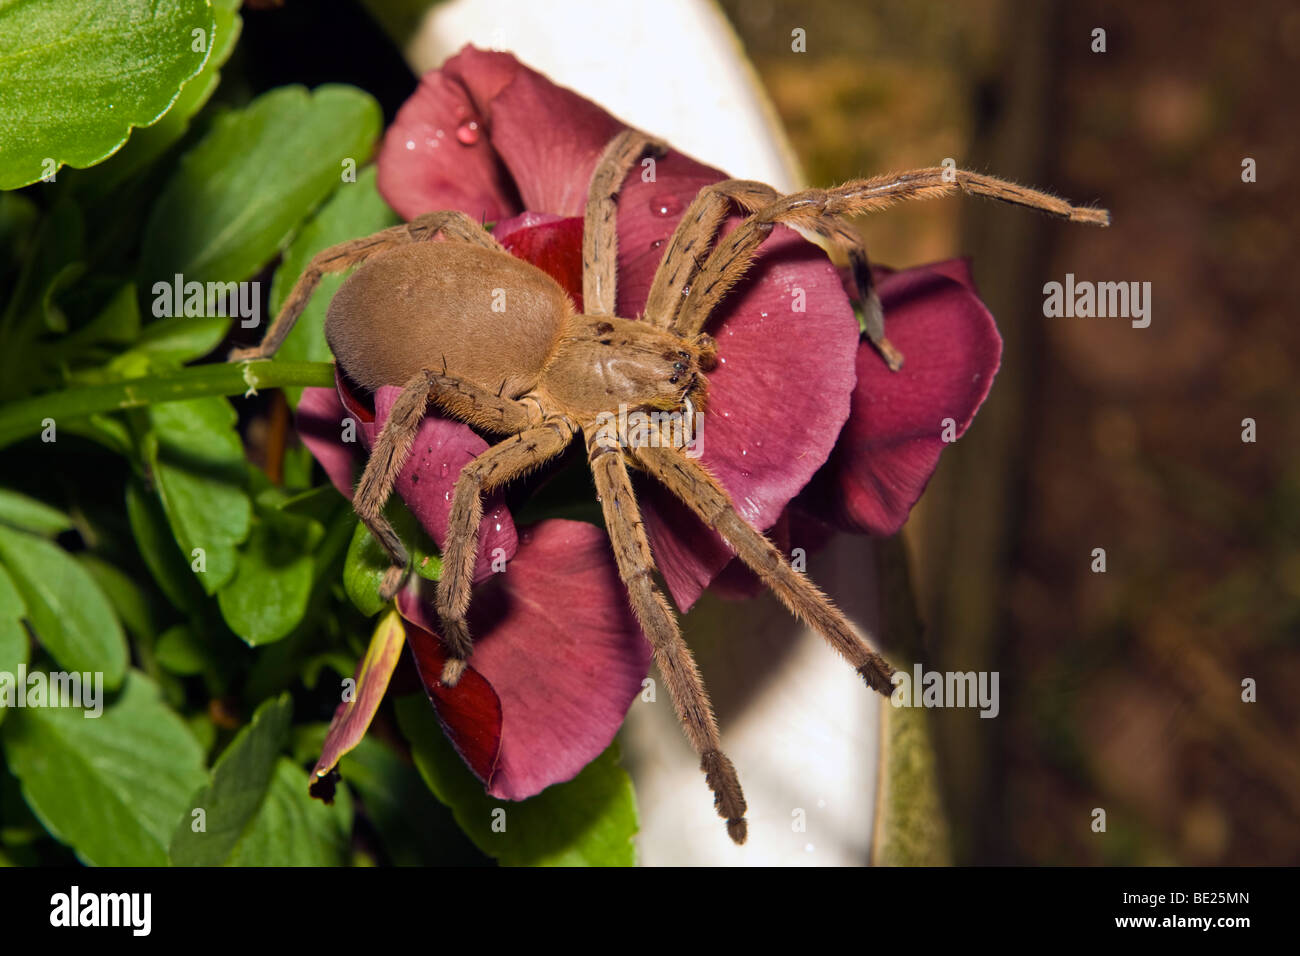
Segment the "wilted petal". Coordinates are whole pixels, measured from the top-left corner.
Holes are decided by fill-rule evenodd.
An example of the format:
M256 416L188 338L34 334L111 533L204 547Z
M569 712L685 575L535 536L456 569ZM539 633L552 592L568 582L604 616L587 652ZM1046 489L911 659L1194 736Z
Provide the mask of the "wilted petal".
M468 621L475 644L470 663L494 690L502 706L501 752L493 775L484 779L492 796L522 800L557 782L568 781L610 744L649 669L650 650L631 612L604 532L591 524L556 519L522 530L518 552L506 571L475 590ZM436 633L431 601L409 589L398 597L402 615Z
M850 418L829 465L801 501L815 511L833 516L848 527L882 536L898 532L933 474L942 451L945 420L952 419L952 434L961 437L988 393L1000 362L1001 340L992 317L974 291L966 261L952 261L891 273L881 269L877 275L888 337L906 356L902 370L891 373L875 350L864 341L857 353L857 379Z
M404 625L396 611L390 611L380 621L373 635L366 654L356 669L351 699L339 703L328 729L321 756L312 772L313 784L325 777L335 768L341 758L358 745L365 734L383 698L405 642Z

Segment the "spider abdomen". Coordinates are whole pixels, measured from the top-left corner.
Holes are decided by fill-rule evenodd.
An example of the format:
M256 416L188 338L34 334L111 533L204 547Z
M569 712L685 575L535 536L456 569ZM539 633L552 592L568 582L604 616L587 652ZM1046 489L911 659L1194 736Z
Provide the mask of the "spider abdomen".
M339 364L355 382L367 388L403 384L425 368L452 375L513 399L534 386L574 310L565 292L550 276L528 263L503 252L458 242L441 241L411 244L369 259L342 285L329 306L325 326L326 338Z

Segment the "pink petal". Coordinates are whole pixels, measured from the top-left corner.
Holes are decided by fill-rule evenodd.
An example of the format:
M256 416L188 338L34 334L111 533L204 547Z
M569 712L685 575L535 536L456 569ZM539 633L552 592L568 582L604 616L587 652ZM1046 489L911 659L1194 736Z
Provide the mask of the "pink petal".
M383 143L378 161L380 191L393 208L408 219L434 209L459 209L486 220L498 220L524 209L574 216L583 214L589 178L602 149L623 126L601 108L573 92L557 86L507 53L487 52L469 46L423 77L418 89L399 112Z
M483 54L471 48L446 63L442 69L425 73L416 91L401 108L386 133L377 159L379 191L393 208L408 220L430 211L456 208L484 221L498 220L519 211L518 195L510 177L482 129L483 117L480 108L452 66L464 56L475 54L480 91L508 82L513 69L493 70L499 56L513 62L513 58L499 54ZM476 133L473 143L464 142Z
M856 380L853 361L860 332L836 271L821 250L780 226L766 242L749 275L723 302L706 329L717 339L720 364L709 376L709 403L704 425L702 463L715 475L745 518L760 529L768 529L827 459L849 414L850 397ZM656 558L677 606L685 611L734 555L724 542L657 485L645 494L645 522ZM806 312L792 312L795 291L803 290ZM648 283L633 291L634 282L626 279L628 296L646 294ZM641 270L628 270L621 274L640 277Z
M503 719L500 757L488 784L488 792L503 799L522 800L575 775L610 744L649 669L650 649L631 612L604 531L588 523L553 519L522 530L518 553L505 572L476 589L469 616L475 647L471 662L500 698ZM434 631L430 601L408 589L397 598L404 617Z
M322 466L330 480L342 495L351 500L355 482L364 459L357 445L344 443L342 439L345 420L350 417L335 389L309 387L304 389L297 410L296 426L299 437ZM358 434L366 426L361 423L357 424Z
M857 351L857 379L850 418L826 472L802 500L820 512L818 497L825 496L835 517L852 529L885 536L898 532L930 480L945 444L942 437L944 419L953 419L955 436L963 435L989 391L1000 361L1001 340L991 315L975 293L966 261L953 260L893 273L882 270L877 275L887 335L906 357L901 372L891 373L875 350L864 341Z

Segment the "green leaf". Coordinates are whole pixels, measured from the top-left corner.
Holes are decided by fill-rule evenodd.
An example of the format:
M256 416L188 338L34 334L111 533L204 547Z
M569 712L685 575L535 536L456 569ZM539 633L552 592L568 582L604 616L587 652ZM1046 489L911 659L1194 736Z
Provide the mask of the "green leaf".
M76 554L76 559L89 573L108 600L118 618L129 633L139 639L150 640L156 633L155 608L151 599L152 593L141 587L132 576L117 566L94 554L83 552Z
M242 28L242 21L237 12L241 0L212 0L212 10L215 21L211 53L201 71L184 85L180 94L165 115L157 122L135 133L124 147L113 156L111 160L76 178L77 195L91 201L120 195L122 187L132 176L148 167L185 134L194 116L208 101L220 82L220 69L230 57ZM128 193L125 200L130 201L135 197Z
M283 756L277 763L270 788L256 818L239 844L229 862L233 866L341 866L348 864L353 812L347 790L339 788L333 806L309 797L307 772Z
M315 217L302 228L285 253L275 273L270 296L271 315L278 314L294 285L305 270L313 256L329 247L348 240L369 235L401 221L380 196L376 187L376 168L372 166L360 172L355 183L343 183ZM277 353L277 360L332 361L333 357L324 337L324 320L329 303L346 277L343 273L323 277L297 322ZM296 407L302 388L287 388L285 393L291 404Z
M214 765L208 783L194 795L190 812L178 824L170 845L170 858L175 865L221 865L229 859L257 815L267 794L281 753L287 743L293 708L288 693L261 704L249 725L241 730ZM202 817L196 817L197 810L202 810Z
M215 594L235 575L237 547L248 537L253 509L245 489L246 465L241 441L234 427L237 417L229 402L219 397L152 405L149 412L154 438L148 453L149 464L164 509L177 543L207 594Z
M25 605L17 587L2 565L0 565L0 673L16 674L19 666L28 663L30 651L30 645L26 629L22 622L25 611ZM0 723L10 709L0 704Z
M417 866L446 861L452 850L458 858L474 852L451 818L447 810L432 796L416 769L385 745L368 736L340 762L338 770L349 789L354 789L364 802L366 815L379 833L394 865Z
M52 536L70 529L72 525L70 519L61 512L37 500L0 487L0 523L44 536Z
M209 649L191 630L183 625L176 625L166 631L160 636L155 649L155 659L159 665L174 674L189 676L201 674L212 665Z
M204 602L204 595L189 567L188 562L173 538L160 502L139 479L133 478L127 482L126 501L127 514L137 546L143 559L163 593L177 610L188 611L197 610Z
M167 844L191 797L204 780L203 757L198 743L178 716L161 702L156 686L139 672L130 673L120 694L97 719L87 719L80 710L68 708L34 708L15 711L2 727L6 758L21 785L26 802L52 835L73 848L81 860L97 866L166 866Z
M77 672L102 672L104 683L112 689L120 685L127 668L128 652L124 633L111 604L88 571L63 549L44 539L0 526L0 561L9 572L27 608L27 617L37 637L62 668Z
M283 87L266 93L243 110L220 117L204 139L186 155L151 211L142 252L141 289L152 289L156 281L171 282L177 273L187 281L240 281L253 274L274 256L300 222L340 183L345 158L361 163L369 157L382 122L379 107L368 94L348 86L326 85L309 94L302 86Z
M392 563L391 558L362 522L358 521L345 559L344 572L345 591L357 609L368 618L376 614L388 604L379 595L380 584L385 573ZM385 509L385 514L412 557L414 571L428 580L438 581L441 571L441 562L433 543L407 507L394 497Z
M553 785L529 800L515 803L487 796L481 783L467 768L441 730L426 698L418 694L398 699L396 706L399 725L411 748L415 764L436 798L451 808L459 825L479 849L506 865L632 866L636 861L633 838L638 828L635 798L630 779L618 764L617 744L612 745L570 782ZM494 822L504 821L504 831L494 830Z
M132 127L147 126L161 118L177 97L183 84L200 71L208 57L213 37L214 15L206 0L52 0L43 3L0 0L0 157L0 189L13 189L36 181L49 171L48 159L58 165L89 166L112 154L127 140ZM195 30L202 30L202 49L196 49Z
M270 643L287 636L305 615L313 585L315 548L325 534L323 526L312 519L271 508L260 510L247 543L241 550L235 576L217 595L223 617L230 628L252 646Z

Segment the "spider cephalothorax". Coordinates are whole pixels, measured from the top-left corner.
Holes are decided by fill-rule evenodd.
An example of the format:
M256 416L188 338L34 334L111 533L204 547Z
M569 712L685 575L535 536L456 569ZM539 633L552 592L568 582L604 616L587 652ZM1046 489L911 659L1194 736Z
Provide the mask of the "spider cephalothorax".
M825 595L739 513L720 483L683 446L680 429L655 431L678 439L649 441L627 426L628 414L697 416L707 408L707 374L717 360L713 341L703 330L716 306L747 270L759 247L778 223L821 236L846 250L866 316L866 334L894 369L903 361L886 339L866 257L857 237L836 220L904 200L964 191L1035 208L1075 221L1106 224L1107 214L979 174L937 167L783 196L764 184L730 179L702 189L682 216L655 274L643 317L615 317L616 267L615 203L624 180L645 154L665 147L633 129L616 135L599 159L590 184L583 234L583 315L551 276L510 254L484 229L460 211L432 212L404 225L327 249L312 260L259 348L232 354L238 360L270 357L282 343L323 274L362 264L332 299L325 324L328 342L347 378L371 390L390 384L403 389L374 445L354 498L355 511L394 560L382 589L391 598L409 574L409 555L382 513L429 402L486 433L505 437L464 467L455 483L436 607L449 656L441 680L455 685L473 648L466 623L485 494L555 458L581 433L621 578L733 840L746 839L745 802L733 765L722 752L711 705L674 615L653 579L653 561L628 469L646 471L718 533L789 609L815 629L881 693L891 692L893 668L859 636ZM749 215L715 245L715 235L734 204Z

